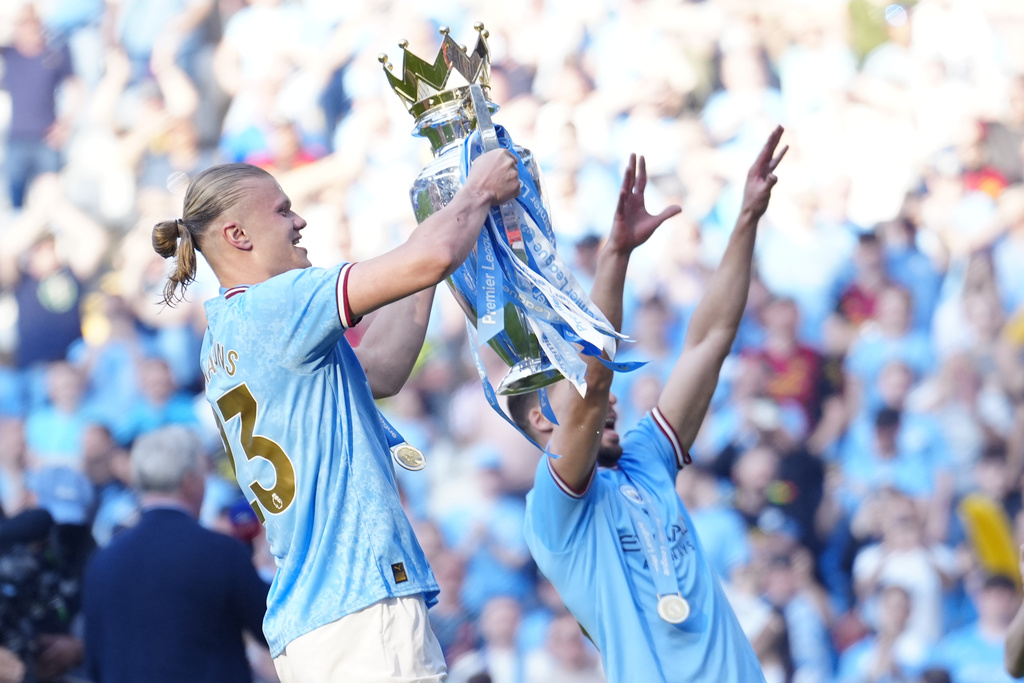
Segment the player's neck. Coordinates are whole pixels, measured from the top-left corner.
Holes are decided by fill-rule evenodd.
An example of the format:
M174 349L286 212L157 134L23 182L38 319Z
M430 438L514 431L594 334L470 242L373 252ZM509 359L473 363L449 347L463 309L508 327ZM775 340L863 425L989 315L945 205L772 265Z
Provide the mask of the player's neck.
M221 264L213 269L217 276L220 286L225 289L231 289L236 287L254 285L269 279L271 275L264 273L250 267L246 267L240 264Z

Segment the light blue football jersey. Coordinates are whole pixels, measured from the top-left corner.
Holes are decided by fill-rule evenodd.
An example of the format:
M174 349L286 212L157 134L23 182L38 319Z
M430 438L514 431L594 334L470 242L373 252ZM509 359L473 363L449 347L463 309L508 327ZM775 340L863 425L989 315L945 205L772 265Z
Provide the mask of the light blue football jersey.
M269 593L264 629L273 657L280 654L290 640L386 598L423 593L428 605L435 603L438 586L401 505L389 449L365 373L342 333L354 322L345 295L349 263L331 269L299 268L252 286L231 288L205 304L208 322L201 355L207 395L228 444L239 485L263 523L278 568Z
M622 438L623 455L617 468L599 468L585 493L576 494L558 478L546 457L539 463L533 490L527 495L526 539L540 570L553 584L564 603L599 648L609 683L747 683L764 681L759 662L717 580L707 562L689 516L675 490L674 479L686 456L669 424L656 408ZM688 601L692 613L678 626L662 620L657 613L657 595L643 550L627 506L635 504L636 489L662 520L681 594Z

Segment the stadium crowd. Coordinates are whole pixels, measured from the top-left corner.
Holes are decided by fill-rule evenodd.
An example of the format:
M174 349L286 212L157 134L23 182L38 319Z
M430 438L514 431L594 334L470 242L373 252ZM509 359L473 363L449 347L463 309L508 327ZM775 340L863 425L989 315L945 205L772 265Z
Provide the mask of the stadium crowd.
M314 266L366 258L400 242L415 225L407 190L431 154L381 72L380 51L400 64L399 39L431 61L444 24L457 41L475 41L474 21L488 28L495 119L539 161L560 250L587 287L630 151L646 155L651 207L677 203L684 208L632 259L623 330L634 339L619 356L649 363L614 380L618 415L628 425L650 408L680 348L686 323L735 221L745 170L769 131L781 122L791 151L758 237L756 273L743 326L678 489L771 683L886 681L993 683L1005 679L1002 642L1021 601L1017 546L1024 543L1024 30L1024 6L1014 0L553 0L513 3L472 0L5 0L0 7L4 187L0 199L0 498L7 517L33 506L47 507L58 522L89 525L100 547L137 515L127 456L136 438L169 423L191 426L206 444L210 468L202 522L251 543L255 565L267 581L275 569L229 467L201 387L202 302L218 292L208 268L175 309L158 305L167 266L149 244L153 224L179 214L186 179L214 162L247 161L272 171L310 227L302 234ZM464 315L449 295L439 294L424 352L408 385L381 410L429 459L423 472L399 471L401 494L443 591L430 616L455 682L602 682L599 660L531 559L522 535L525 500L540 453L489 409L467 345ZM502 362L484 350L490 378L501 379Z

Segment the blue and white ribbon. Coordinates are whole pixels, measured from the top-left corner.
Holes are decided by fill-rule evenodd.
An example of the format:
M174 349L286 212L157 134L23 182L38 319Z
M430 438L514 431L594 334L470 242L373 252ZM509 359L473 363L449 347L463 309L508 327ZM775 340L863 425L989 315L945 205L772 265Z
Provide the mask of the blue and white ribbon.
M626 508L630 517L640 545L646 559L647 568L651 576L656 596L659 600L667 596L677 596L682 599L683 592L674 565L671 549L663 523L658 514L654 500L648 497L648 492L637 484L624 470L620 470L625 479L629 483L620 487L620 492L627 500ZM704 614L692 614L684 618L684 623L675 622L675 627L687 632L701 632L707 629L707 620ZM682 600L689 612L688 602Z
M572 383L582 396L586 390L586 365L574 344L578 344L584 354L595 357L615 371L630 371L644 364L613 362L617 341L629 339L617 331L590 299L556 251L553 228L537 187L508 134L501 126L494 126L498 144L516 156L522 191L519 197L491 210L477 243L476 292L472 287L473 280L464 263L450 280L467 300L475 302L477 311L476 327L480 344L486 343L504 331L505 304L511 302L518 310L527 330L535 335L543 353L555 368ZM463 183L475 158L484 152L484 144L478 131L463 140L461 167Z
M533 445L551 457L558 458L559 456L548 451L545 447L541 445L515 423L505 412L500 404L495 391L489 380L486 370L479 353L478 348L481 343L476 329L467 318L467 327L468 335L471 341L470 348L474 362L481 380L486 399L493 410ZM545 404L547 401L545 393L543 397ZM550 412L550 405L547 410Z

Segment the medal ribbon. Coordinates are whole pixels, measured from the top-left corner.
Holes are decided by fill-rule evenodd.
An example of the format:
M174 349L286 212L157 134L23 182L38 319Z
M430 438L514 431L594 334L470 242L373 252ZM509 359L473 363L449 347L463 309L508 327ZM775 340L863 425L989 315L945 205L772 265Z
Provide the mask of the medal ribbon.
M379 409L377 411L380 423L383 430L390 451L391 451L394 460L397 447L405 445L413 448L387 419ZM405 469L409 469L407 466Z
M407 443L397 430L387 419L382 412L378 409L377 413L388 444L389 448L393 448Z
M682 594L672 560L664 527L652 507L648 505L645 491L634 483L624 470L620 470L631 487L636 491L640 502L627 498L627 508L645 556L653 580L655 591L658 597L674 594L678 595ZM654 527L653 532L650 525Z

